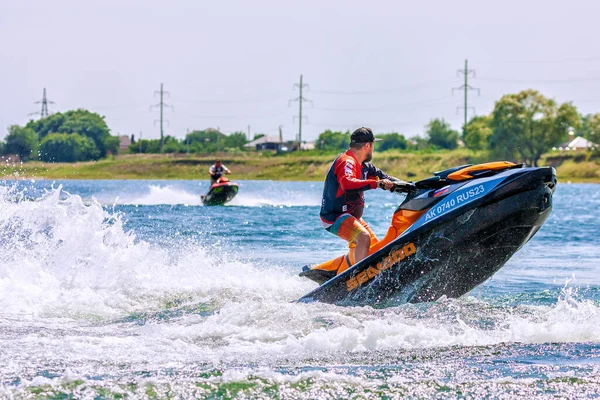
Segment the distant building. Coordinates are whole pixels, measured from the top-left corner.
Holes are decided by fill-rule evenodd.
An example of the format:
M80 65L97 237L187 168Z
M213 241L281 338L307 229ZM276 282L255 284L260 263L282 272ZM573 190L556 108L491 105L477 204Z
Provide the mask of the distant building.
M571 141L560 144L558 147L553 147L553 150L557 150L561 151L566 150L566 151L571 150L593 150L598 148L599 146L588 140L582 137L578 136Z
M297 151L298 149L298 141L287 141L281 140L276 136L263 136L253 141L248 143L244 147L248 149L254 149L257 151L263 151L268 150L280 152ZM302 142L301 147L302 150L315 150L315 142Z
M118 137L120 141L119 148L120 151L123 151L128 149L130 144L132 144L132 142L133 134L131 138L127 135L122 135Z
M301 145L301 149L304 150L314 150L315 148L315 142L303 142Z
M279 137L273 136L263 136L259 138L244 145L244 147L250 149L254 148L256 151L269 150L274 150L279 151L286 146L286 142L280 141Z

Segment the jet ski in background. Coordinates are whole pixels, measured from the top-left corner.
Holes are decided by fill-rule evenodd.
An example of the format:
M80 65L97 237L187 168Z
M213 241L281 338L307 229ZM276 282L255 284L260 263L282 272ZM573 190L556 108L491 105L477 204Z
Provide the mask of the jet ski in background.
M414 187L397 185L392 191L407 192L407 196L394 212L390 226L384 238L370 248L369 256L352 266L353 253L345 255L315 266L305 266L300 275L316 281L320 286L298 300L302 302L317 301L342 305L388 305L434 301L443 296L458 298L489 278L507 262L511 256L533 237L551 212L553 195L557 181L555 169L551 167L528 168L524 165L507 162L493 162L479 165L465 165L434 173L433 177L414 183Z
M230 201L235 197L238 192L239 187L237 183L231 182L227 177L221 176L211 186L207 194L201 196L201 200L204 205L209 206L218 205L222 205Z

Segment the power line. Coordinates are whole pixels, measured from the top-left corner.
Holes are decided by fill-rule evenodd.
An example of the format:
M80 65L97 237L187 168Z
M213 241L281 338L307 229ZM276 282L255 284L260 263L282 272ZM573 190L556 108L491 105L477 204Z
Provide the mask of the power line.
M85 107L92 110L115 109L132 108L136 108L140 107L140 104L136 104L130 103L131 104L115 105L109 105L91 106Z
M543 60L487 60L477 60L478 63L499 65L500 64L552 64L569 62L600 61L600 58L596 57L568 57L563 59Z
M349 111L372 112L386 112L395 111L398 107L402 107L414 105L433 104L438 104L442 102L450 100L453 97L447 96L442 96L444 97L439 97L408 102L404 103L392 104L376 108L352 108L320 107L314 107L313 110L333 111L340 112Z
M276 101L280 101L285 97L281 96L282 97L263 98L255 99L233 100L191 100L189 99L177 100L177 102L186 103L213 104L231 104L250 103L261 102Z
M311 90L312 93L326 94L335 95L355 95L376 94L380 94L402 92L406 91L408 89L415 89L424 87L433 86L442 83L446 83L449 81L431 81L429 82L423 82L418 84L408 85L393 88L379 89L368 90L346 91L315 90Z
M158 104L150 106L151 111L153 107L159 107L160 109L160 151L162 154L163 150L164 143L163 126L163 111L164 107L169 107L174 108L172 106L164 103L163 100L164 94L170 95L169 94L169 93L164 91L163 88L163 83L161 83L160 90L161 91L155 91L154 94L159 94L160 96L160 101ZM154 122L156 123L156 119Z
M299 84L294 84L294 88L299 87L299 96L295 99L289 100L288 106L294 101L298 101L299 105L299 114L298 118L299 124L299 134L298 132L299 150L303 149L302 148L302 119L303 121L302 110L303 102L309 100L303 97L302 92L304 87L308 88L308 84L303 84L303 77L301 73L300 80Z
M490 82L506 83L521 84L555 84L578 83L582 83L595 82L600 81L600 77L573 79L546 80L524 80L516 79L494 78L482 78L478 78L478 79Z
M202 115L186 113L178 113L184 115L195 118L203 119L218 118L230 119L247 118L268 118L283 115L283 111L278 113L263 115Z
M463 135L466 134L467 120L467 112L469 108L473 109L473 113L475 113L475 108L468 106L468 90L477 90L480 95L480 89L471 87L468 83L468 77L471 73L474 79L475 77L475 70L468 70L468 61L469 60L465 59L465 66L464 70L458 70L457 74L464 74L464 84L459 87L452 88L452 94L456 90L464 90L464 105L462 108L464 109L464 116ZM457 107L457 112L461 108L461 107Z
M316 122L311 122L307 124L311 126L324 127L332 128L330 127L342 127L349 130L353 127L357 127L365 125L365 121L358 123L336 123ZM373 124L370 123L367 125L373 128L379 127L400 126L406 126L411 125L414 123L406 121L400 122L394 122L378 124L377 123Z
M48 103L53 104L55 103L52 101L48 101L47 99L46 92L46 88L44 88L43 91L43 95L42 100L34 102L34 104L41 104L41 111L37 112L30 113L28 114L29 116L34 115L40 115L40 119L47 117L48 117L49 113L48 108Z

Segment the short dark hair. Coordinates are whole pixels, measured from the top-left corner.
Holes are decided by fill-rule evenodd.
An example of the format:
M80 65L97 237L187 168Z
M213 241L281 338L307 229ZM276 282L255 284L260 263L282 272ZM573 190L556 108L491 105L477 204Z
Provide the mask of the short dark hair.
M365 145L370 142L356 143L351 142L349 145L350 148L358 150L365 146Z

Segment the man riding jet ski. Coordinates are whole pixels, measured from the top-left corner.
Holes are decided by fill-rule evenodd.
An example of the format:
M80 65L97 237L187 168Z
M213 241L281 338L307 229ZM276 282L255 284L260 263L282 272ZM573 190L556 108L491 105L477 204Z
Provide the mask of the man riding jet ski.
M369 247L379 240L362 217L365 205L363 191L379 188L389 190L403 182L389 176L371 163L374 147L374 142L380 140L375 138L371 129L366 127L362 127L355 130L352 134L349 149L335 159L328 171L324 186L320 215L322 225L329 232L343 239L349 243L349 264L343 264L347 267L351 264L358 262L368 255ZM413 186L405 182L404 186ZM338 266L338 272L342 271Z
M385 237L370 246L367 257L353 265L348 254L312 267L305 266L300 274L322 285L301 298L302 302L318 301L344 305L379 305L434 301L443 296L457 298L468 292L493 275L537 232L551 212L552 198L556 183L556 173L553 167L527 168L523 165L509 162L494 162L478 165L466 165L434 173L433 177L414 183L415 190L405 184L396 185L390 190L409 193L395 211Z
M238 184L230 181L227 177L221 176L224 174L231 174L230 170L222 164L221 160L217 160L209 169L208 172L210 176L211 182L208 193L205 195L201 195L201 200L204 205L212 206L213 205L222 205L232 200L238 192Z

